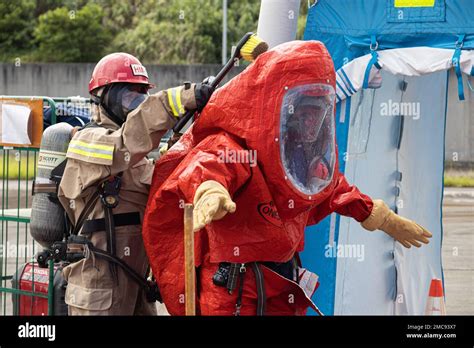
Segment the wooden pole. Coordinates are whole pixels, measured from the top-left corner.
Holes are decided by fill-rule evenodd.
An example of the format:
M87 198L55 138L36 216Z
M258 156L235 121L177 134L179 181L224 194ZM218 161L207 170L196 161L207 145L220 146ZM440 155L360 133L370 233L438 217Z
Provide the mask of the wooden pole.
M184 235L185 269L185 312L186 316L195 316L195 269L194 246L193 217L193 204L185 204L184 211Z

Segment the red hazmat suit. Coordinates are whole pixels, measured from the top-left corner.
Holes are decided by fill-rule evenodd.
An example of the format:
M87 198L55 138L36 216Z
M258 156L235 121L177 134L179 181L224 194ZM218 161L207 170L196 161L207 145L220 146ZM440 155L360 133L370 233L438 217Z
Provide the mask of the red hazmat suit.
M322 43L314 41L295 41L280 45L262 55L243 72L215 92L204 110L189 131L157 162L143 228L145 246L166 306L172 315L184 315L184 276L183 209L184 203L192 202L198 186L208 180L217 181L227 189L237 207L235 212L209 224L195 235L195 259L197 270L197 297L198 313L205 315L233 315L238 291L229 294L225 288L214 285L212 278L220 262L246 263L256 261L286 262L303 249L305 227L316 223L333 212L352 217L361 222L370 215L373 204L371 198L363 194L354 186L349 185L338 169L334 124L334 103L335 73L331 57ZM307 293L295 282L287 279L265 267L261 267L264 275L266 299L266 315L302 315L312 303L309 298L312 292ZM255 276L251 267L247 267L243 290L241 315L255 315L257 294Z

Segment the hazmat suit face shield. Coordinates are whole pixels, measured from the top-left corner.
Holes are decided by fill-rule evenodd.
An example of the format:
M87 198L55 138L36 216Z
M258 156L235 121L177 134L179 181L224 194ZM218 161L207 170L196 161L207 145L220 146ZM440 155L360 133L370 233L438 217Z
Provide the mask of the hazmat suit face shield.
M328 186L332 179L336 162L335 153L335 129L333 112L334 108L335 93L332 86L324 84L307 84L290 89L284 96L280 116L280 153L282 163L287 179L294 188L304 195L315 195Z
M113 121L119 125L124 123L128 114L139 106L148 96L148 86L141 84L119 83L114 83L104 90L102 100L102 104L107 112L111 117Z

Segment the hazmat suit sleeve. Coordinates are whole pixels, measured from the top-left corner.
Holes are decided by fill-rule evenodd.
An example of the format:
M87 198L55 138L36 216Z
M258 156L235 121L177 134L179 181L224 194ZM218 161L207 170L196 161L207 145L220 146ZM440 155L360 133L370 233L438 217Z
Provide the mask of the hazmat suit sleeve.
M122 126L118 128L104 124L98 127L90 127L76 133L70 143L67 154L68 161L60 188L60 194L72 199L77 197L87 188L111 175L115 175L126 170L141 161L150 151L158 146L161 138L177 121L177 114L174 108L169 104L172 102L168 95L171 90L159 92L151 95L136 109L131 112ZM181 88L180 101L184 109L191 110L196 108L194 85L188 89ZM104 112L100 110L100 119L106 119Z
M312 225L317 223L330 214L334 212L353 218L361 223L362 227L369 231L379 230L383 231L402 244L405 248L410 248L412 245L419 248L422 244L428 244L432 234L423 227L415 222L395 214L382 200L373 200L368 196L360 192L356 186L349 184L343 174L338 171L337 175L336 185L328 198L311 211L307 225Z
M187 202L193 202L195 194L201 184L210 180L215 181L220 184L227 190L232 198L236 192L247 180L250 176L250 167L249 163L243 163L229 158L229 154L245 151L240 145L229 136L225 134L217 134L206 138L193 149L190 154L178 167L179 175L176 182L176 187L179 195Z
M371 213L373 206L372 198L360 192L358 188L354 185L350 185L343 174L338 171L334 174L337 175L333 192L319 205L311 211L309 220L308 221L308 226L316 224L324 218L334 212L346 216L351 217L360 222L364 221Z

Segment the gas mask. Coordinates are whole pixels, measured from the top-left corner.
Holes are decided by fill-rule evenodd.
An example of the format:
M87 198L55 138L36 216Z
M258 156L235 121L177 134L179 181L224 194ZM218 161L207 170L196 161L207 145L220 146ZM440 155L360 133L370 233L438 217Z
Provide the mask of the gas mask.
M334 99L335 93L332 86L324 84L309 84L295 87L287 91L283 99L280 118L280 150L283 167L288 180L300 192L307 195L315 195L324 189L332 180L336 160L335 155Z
M139 106L148 96L148 86L142 84L120 83L113 83L113 84L106 86L103 91L100 98L100 105L102 105L107 113L114 122L120 126L125 122L128 114Z

